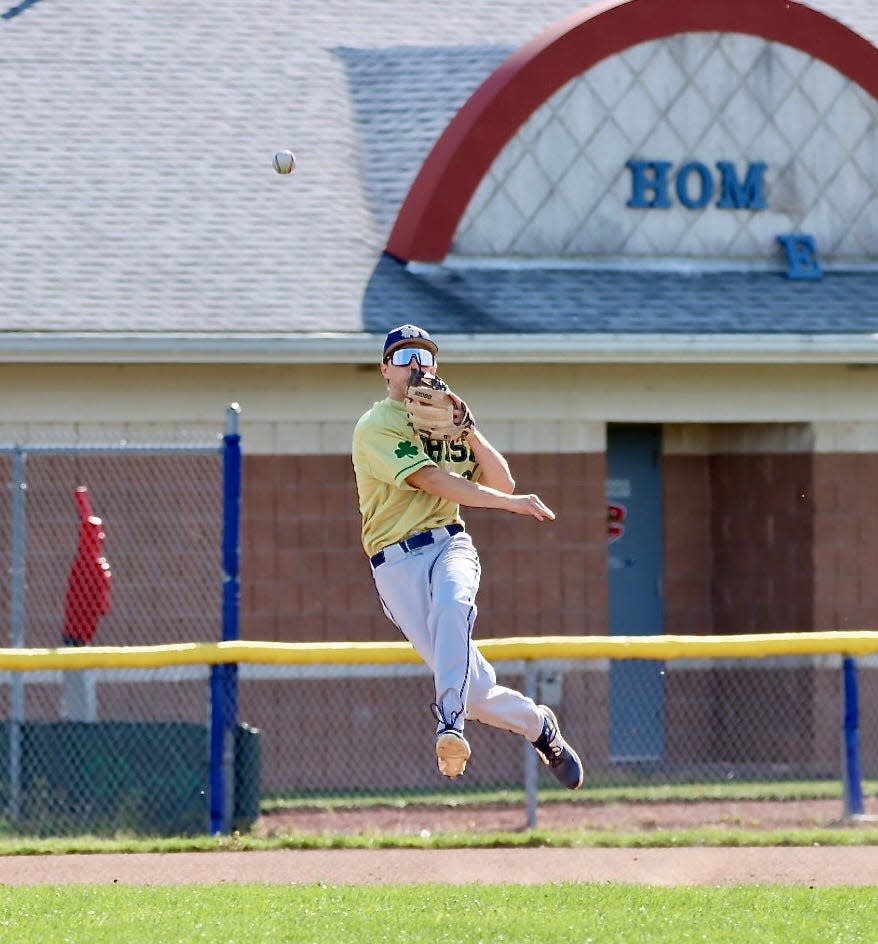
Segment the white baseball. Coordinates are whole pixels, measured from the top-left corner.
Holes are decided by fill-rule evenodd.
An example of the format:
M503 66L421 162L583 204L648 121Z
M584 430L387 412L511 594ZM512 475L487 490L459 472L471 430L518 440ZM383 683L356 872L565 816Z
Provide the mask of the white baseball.
M292 150L284 149L275 153L273 160L273 167L278 174L290 174L296 168L296 158Z

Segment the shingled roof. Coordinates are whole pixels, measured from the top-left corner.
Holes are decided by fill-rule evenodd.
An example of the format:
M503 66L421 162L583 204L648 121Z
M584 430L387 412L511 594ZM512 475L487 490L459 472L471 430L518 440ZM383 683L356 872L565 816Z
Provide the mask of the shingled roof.
M413 310L423 311L439 333L567 332L679 334L724 333L782 334L853 333L878 329L876 274L870 271L838 271L809 284L793 281L776 271L632 268L628 270L549 266L471 267L448 266L415 268L414 273L387 256L374 272L364 312L366 330L381 331L388 318L400 318ZM367 304L372 296L380 300L380 306Z
M606 273L560 269L552 274L560 305L540 303L540 273L509 267L489 279L483 271L411 273L381 254L400 206L429 149L470 94L510 52L581 5L513 0L456 0L427 4L372 0L258 1L244 6L224 0L177 5L129 4L119 0L23 0L0 13L2 156L0 160L0 358L159 356L164 358L297 356L372 359L375 335L416 302L441 330L526 336L533 333L771 332L779 323L760 310L765 291L789 313L788 332L834 333L875 331L878 276L867 271L824 282L817 304L796 308L796 287L774 275L742 272L691 278L677 272L630 274L612 280ZM810 4L878 43L878 7L870 0L815 0ZM282 145L295 148L300 166L288 179L272 173L271 154ZM731 325L720 301L733 291L753 301L744 318Z

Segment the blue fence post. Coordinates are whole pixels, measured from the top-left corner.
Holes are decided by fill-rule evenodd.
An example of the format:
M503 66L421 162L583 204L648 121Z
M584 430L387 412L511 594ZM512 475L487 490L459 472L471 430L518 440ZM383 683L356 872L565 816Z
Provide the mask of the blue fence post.
M843 764L844 786L844 816L863 816L864 810L859 749L859 712L856 664L853 657L847 656L843 658L844 704L844 753Z
M219 664L211 667L210 686L211 715L210 732L210 829L213 834L230 832L234 808L234 740L238 722L238 664ZM239 635L239 609L240 591L239 568L240 546L241 460L239 426L240 406L235 402L227 408L225 433L223 443L222 632L222 641L238 640Z

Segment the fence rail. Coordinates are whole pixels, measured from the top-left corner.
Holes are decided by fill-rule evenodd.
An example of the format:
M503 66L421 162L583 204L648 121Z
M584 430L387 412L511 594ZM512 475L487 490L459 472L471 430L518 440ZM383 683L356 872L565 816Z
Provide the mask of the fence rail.
M551 636L506 638L475 641L481 652L490 660L611 659L750 659L790 655L868 655L878 653L878 631L842 631L834 632L722 635L594 636ZM213 643L184 643L136 646L92 646L86 649L49 648L25 650L0 647L0 670L27 671L42 669L129 667L152 668L170 665L250 663L266 665L295 664L421 664L421 658L407 642L353 642L291 643L238 640Z

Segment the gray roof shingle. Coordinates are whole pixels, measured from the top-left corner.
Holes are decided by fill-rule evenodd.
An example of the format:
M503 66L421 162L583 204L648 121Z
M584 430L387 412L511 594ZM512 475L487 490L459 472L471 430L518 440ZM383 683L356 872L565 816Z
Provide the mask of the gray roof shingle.
M686 272L535 267L493 269L429 267L413 272L386 255L374 272L366 294L364 327L378 333L389 320L406 321L413 311L423 312L427 323L440 334L473 333L565 333L778 334L857 334L878 332L878 271L832 271L816 282L792 281L779 271L698 271Z

